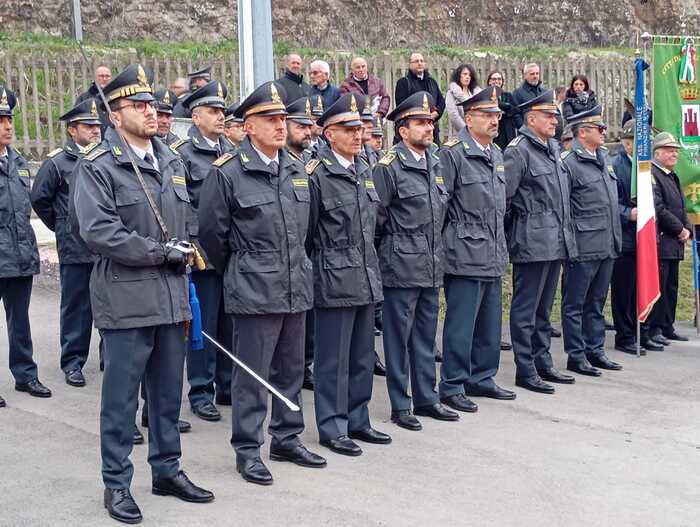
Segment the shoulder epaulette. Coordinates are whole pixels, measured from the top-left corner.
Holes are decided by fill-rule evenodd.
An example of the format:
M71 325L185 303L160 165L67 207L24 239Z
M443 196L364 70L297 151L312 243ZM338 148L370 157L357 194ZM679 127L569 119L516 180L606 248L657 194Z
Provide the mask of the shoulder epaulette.
M458 139L452 139L442 144L445 146L450 147L454 146L460 142L460 140Z
M90 143L82 149L84 150L82 152L84 156L96 148L100 143L98 142L94 142Z
M225 153L214 161L213 165L217 167L220 167L234 157L231 153Z
M300 157L292 151L290 150L288 150L288 154L294 159L300 161L302 161L301 157Z
M496 148L497 149L500 151L502 151L501 147L498 144L494 143L493 144Z
M308 175L312 174L313 172L320 163L320 160L316 159L311 159L305 166L305 170Z
M599 149L604 151L608 151L608 149L605 145L601 145L599 148Z
M94 161L98 157L108 152L110 150L102 148L98 148L89 152L84 158L90 161Z
M176 151L177 153L177 148L179 148L183 144L189 140L187 139L179 139L171 144L170 147L172 149Z
M48 159L49 158L51 158L57 155L63 151L63 148L58 148L47 154Z
M571 150L566 150L562 152L561 151L560 156L561 160L564 160L572 153Z
M378 164L386 166L390 165L390 164L396 157L396 153L392 150L391 150L385 154L378 162Z
M518 136L516 136L506 147L517 146L524 136L520 135Z

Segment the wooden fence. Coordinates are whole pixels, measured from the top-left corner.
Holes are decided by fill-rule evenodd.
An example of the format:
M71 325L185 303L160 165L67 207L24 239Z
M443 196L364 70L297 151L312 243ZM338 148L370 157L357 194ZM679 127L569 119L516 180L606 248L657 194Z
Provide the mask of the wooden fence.
M27 55L0 55L0 81L16 92L19 102L15 115L16 145L29 159L40 160L50 151L63 143L66 136L65 127L57 118L70 108L77 95L87 89L92 81L94 66L106 63L115 73L130 63L139 61L153 68L155 75L155 85L160 88L204 64L212 64L212 77L223 81L229 89L229 101L233 102L239 95L238 55L223 56L195 61L185 58L164 58L141 56L129 51L95 59L91 69L82 62L79 53L69 56ZM605 110L605 117L609 125L609 137L616 138L620 132L624 97L632 98L634 83L633 58L597 59L588 57L578 60L551 60L540 63L543 84L548 87L567 85L574 74L585 73ZM468 60L476 69L479 81L483 85L489 72L497 68L505 74L507 91L516 88L521 82L521 69L527 58L515 57L503 58L488 55ZM369 71L382 79L392 96L396 80L405 74L409 57L386 54L368 58ZM431 74L443 89L447 86L450 73L461 60L425 54ZM347 75L351 56L327 59L331 67L331 82L339 85ZM275 57L276 71L283 72L281 57ZM306 68L314 57L304 57Z

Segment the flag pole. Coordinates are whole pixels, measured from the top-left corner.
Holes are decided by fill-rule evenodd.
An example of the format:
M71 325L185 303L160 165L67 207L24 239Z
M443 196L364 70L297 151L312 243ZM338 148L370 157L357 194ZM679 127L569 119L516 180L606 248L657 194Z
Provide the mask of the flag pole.
M636 307L636 354L637 358L641 358L641 327L640 316L639 303L635 301ZM639 294L638 289L638 275L635 261L635 278L636 276L635 285L635 300ZM638 46L635 50L635 59L639 59L641 55L641 51ZM635 143L635 151L634 160L636 165L636 140ZM637 32L637 47L639 44L639 32ZM636 247L636 239L635 240L635 249ZM635 169L635 176L637 171ZM636 238L636 232L634 237Z
M695 296L695 303L696 307L695 320L696 330L699 335L700 333L700 278L699 273L700 271L698 267L699 263L698 250L698 244L697 237L699 233L699 230L696 224L694 227L694 237L692 241L693 269Z

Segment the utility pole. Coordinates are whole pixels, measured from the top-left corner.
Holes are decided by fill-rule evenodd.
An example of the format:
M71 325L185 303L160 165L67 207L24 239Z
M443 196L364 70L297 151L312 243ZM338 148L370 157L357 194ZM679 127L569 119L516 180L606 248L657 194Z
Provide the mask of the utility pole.
M71 0L72 7L73 29L74 39L80 42L83 40L82 24L81 13L81 5L80 0Z
M250 94L255 88L263 83L274 79L272 44L271 0L238 0L238 24L240 79L240 96L241 100Z

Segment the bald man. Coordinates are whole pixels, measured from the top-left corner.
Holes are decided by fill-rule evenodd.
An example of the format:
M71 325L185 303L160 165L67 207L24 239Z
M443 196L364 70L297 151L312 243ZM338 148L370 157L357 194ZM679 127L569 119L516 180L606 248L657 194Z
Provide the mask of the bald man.
M363 96L369 96L371 100L372 114L380 113L383 119L388 113L391 103L391 99L382 81L368 72L368 68L367 61L362 57L357 56L351 60L351 73L342 84L340 88L341 95L347 93L353 93Z
M310 95L311 86L303 80L303 61L300 55L296 53L289 53L285 59L285 71L282 77L275 81L280 84L285 88L286 94L285 104L289 104L303 97Z

